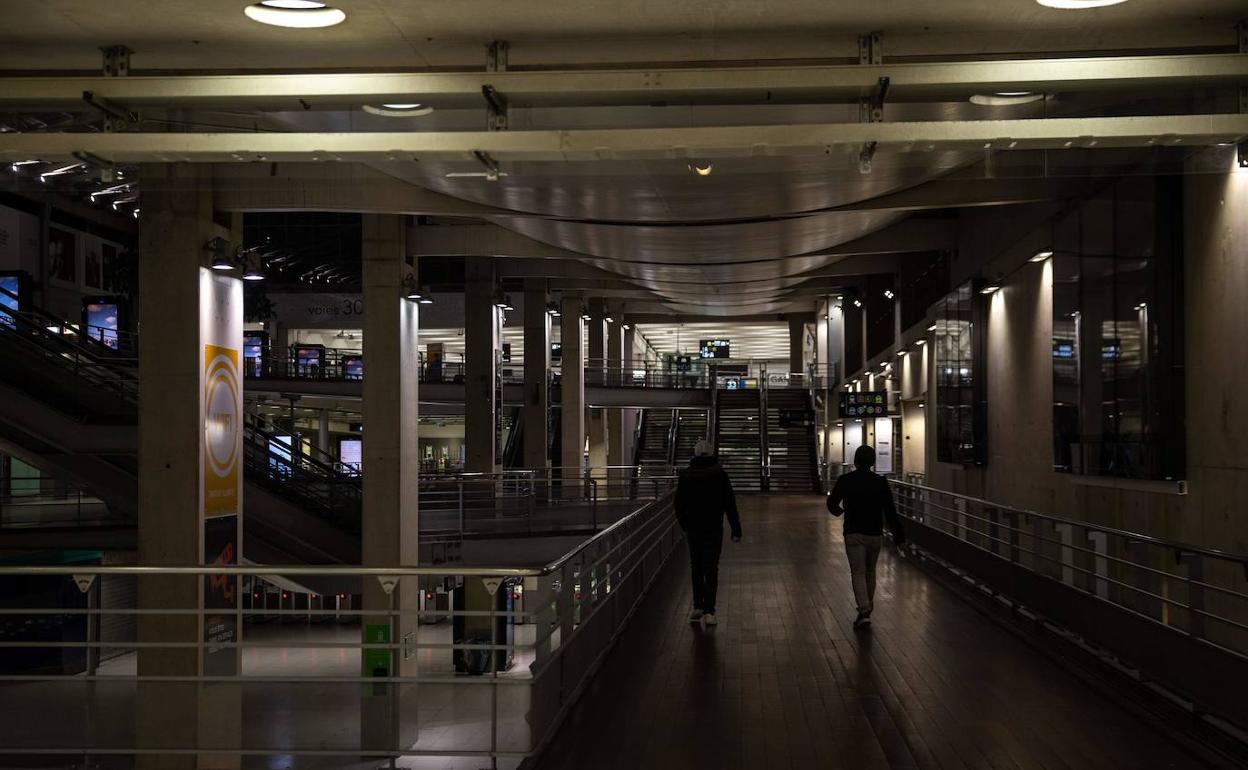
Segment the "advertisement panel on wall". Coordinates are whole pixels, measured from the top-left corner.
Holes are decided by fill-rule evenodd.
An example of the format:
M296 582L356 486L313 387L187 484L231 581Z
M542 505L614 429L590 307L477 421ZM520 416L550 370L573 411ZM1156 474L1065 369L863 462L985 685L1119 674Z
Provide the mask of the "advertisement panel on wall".
M876 417L874 424L876 459L876 472L880 474L892 473L894 468L894 457L893 420L889 417Z

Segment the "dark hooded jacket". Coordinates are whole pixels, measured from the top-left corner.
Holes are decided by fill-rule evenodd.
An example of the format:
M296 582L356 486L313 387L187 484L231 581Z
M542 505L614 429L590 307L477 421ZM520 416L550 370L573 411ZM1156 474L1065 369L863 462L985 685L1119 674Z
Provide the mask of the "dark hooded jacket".
M722 538L723 518L727 516L733 537L741 537L740 519L730 479L715 457L694 457L688 467L680 470L675 500L675 508L678 521L685 532L691 535L703 535L712 536L718 533Z

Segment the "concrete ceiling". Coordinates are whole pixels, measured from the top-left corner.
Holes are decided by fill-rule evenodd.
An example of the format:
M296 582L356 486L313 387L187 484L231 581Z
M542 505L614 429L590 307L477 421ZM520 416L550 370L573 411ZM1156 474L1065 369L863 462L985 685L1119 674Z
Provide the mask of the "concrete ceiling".
M972 127L938 148L901 137L875 155L868 174L858 169L862 137L828 143L819 127L860 127L856 97L782 102L662 104L632 99L517 108L505 135L464 138L483 129L484 110L457 102L425 119L396 121L363 115L345 94L301 110L288 96L278 103L171 103L165 117L185 122L192 132L217 123L253 132L223 134L235 160L256 157L257 148L371 135L395 160L351 156L426 196L464 203L463 216L476 216L542 246L524 256L580 260L650 294L672 313L734 317L808 309L810 297L797 291L808 275L842 260L837 247L898 228L910 211L865 204L951 178L992 179L984 147L1011 136L1003 131L1061 122L1055 118L1154 116L1147 133L1166 133L1175 113L1219 111L1192 97L1196 81L1171 93L1057 94L1043 102L1008 108L976 108L961 94L886 104L884 122ZM886 62L1035 58L1064 52L1234 51L1235 22L1245 14L1244 0L1137 0L1087 12L1046 9L1032 0L887 0L880 2L671 0L432 3L330 0L349 14L346 24L323 30L287 30L255 24L244 17L242 0L162 0L156 13L150 0L44 0L7 15L0 33L0 69L33 73L99 70L101 45L124 44L134 49L133 71L300 72L312 90L320 72L365 69L408 72L429 68L480 72L489 40L508 40L511 71L640 69L653 62L726 65L764 70L778 62L842 64L858 61L857 34L881 30ZM467 150L389 153L399 142L484 141L550 141L538 159L500 157L503 176L495 181L460 175L484 169ZM790 146L738 143L715 157L711 176L694 176L686 165L697 153L675 145L700 131L734 127L769 137L794 126ZM77 134L61 142L154 144L157 140L211 143L208 134ZM676 131L674 140L649 134L620 152L609 132L631 128ZM1056 128L1037 147L1067 147L1074 143ZM30 133L0 136L0 153L31 138ZM914 251L943 248L943 239L934 237ZM949 206L983 204L961 202L948 185ZM1000 194L1000 203L1023 202L1023 195ZM1096 66L1078 65L1083 77L1096 78ZM69 87L67 95L76 101L84 89ZM458 96L476 98L477 85ZM1143 146L1133 135L1126 146Z
M0 69L97 69L97 46L124 43L136 51L136 69L208 69L475 66L483 62L485 42L499 38L512 42L511 65L587 64L608 61L654 61L855 57L854 34L883 29L892 56L1222 45L1232 42L1230 28L1244 12L1242 0L1135 0L1122 5L1078 13L1043 8L1031 0L888 0L874 4L807 0L723 2L719 0L585 0L441 2L387 2L383 0L336 0L349 16L344 25L310 32L269 28L251 22L242 15L245 0L45 0L21 4L20 13L8 12L0 29Z

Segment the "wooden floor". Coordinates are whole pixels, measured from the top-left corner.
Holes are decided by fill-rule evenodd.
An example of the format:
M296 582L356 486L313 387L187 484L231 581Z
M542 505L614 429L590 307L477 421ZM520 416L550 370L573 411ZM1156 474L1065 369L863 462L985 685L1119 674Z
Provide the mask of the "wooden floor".
M881 558L873 628L866 633L852 630L853 604L839 521L827 516L820 497L742 497L743 544L726 543L720 575L719 626L705 630L686 621L691 596L684 559L670 565L537 767L547 770L746 768L752 769L869 768L1196 768L1204 765L975 610L962 599L886 549Z

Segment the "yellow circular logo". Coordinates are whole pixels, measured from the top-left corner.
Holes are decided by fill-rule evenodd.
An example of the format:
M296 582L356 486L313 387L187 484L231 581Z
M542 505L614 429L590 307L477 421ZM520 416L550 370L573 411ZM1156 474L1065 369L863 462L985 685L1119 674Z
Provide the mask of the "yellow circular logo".
M241 416L239 412L238 372L235 363L223 355L217 355L210 362L207 368L205 380L205 426L206 452L210 467L217 476L225 477L235 469L241 429Z

